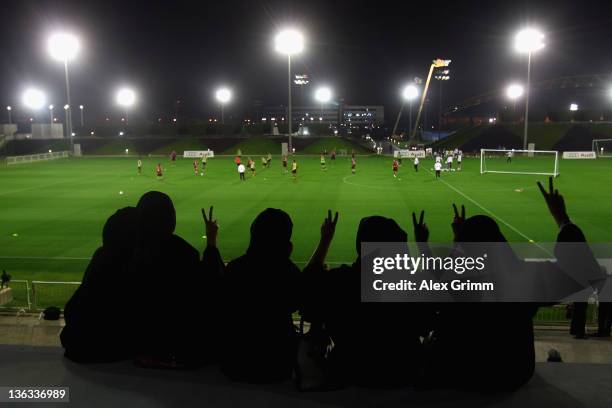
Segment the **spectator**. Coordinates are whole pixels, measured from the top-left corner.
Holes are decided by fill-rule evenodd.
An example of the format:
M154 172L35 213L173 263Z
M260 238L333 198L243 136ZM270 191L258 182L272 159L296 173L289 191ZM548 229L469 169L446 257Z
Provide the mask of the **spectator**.
M426 307L417 304L399 303L361 303L361 244L365 242L407 242L407 235L394 220L379 216L363 217L358 228L356 242L357 258L352 265L344 265L325 271L325 258L333 237L337 220L337 213L333 220L330 212L321 229L321 241L304 272L308 283L304 314L314 327L324 327L333 342L333 348L327 357L326 368L331 385L352 385L383 388L401 386L411 383L416 379L420 368L421 343L419 336L423 334Z
M103 245L96 250L84 274L82 283L65 306L64 315L66 324L61 333L60 338L67 358L82 363L111 362L130 358L132 349L131 313L129 283L132 279L128 271L128 264L133 254L137 241L137 216L135 207L127 207L117 211L106 222L103 229Z
M142 196L137 204L140 239L130 266L131 272L137 280L133 288L134 311L138 319L133 322L136 330L137 363L149 367L161 367L176 368L193 366L208 361L211 357L211 333L215 334L215 329L210 327L210 314L214 312L212 294L214 290L200 263L198 251L180 237L174 234L176 219L175 209L169 196L161 192L151 191Z
M250 243L246 253L230 262L225 269L220 309L224 311L221 370L232 380L254 383L265 383L283 381L291 378L296 365L297 337L291 315L299 309L301 294L300 271L290 259L292 248L291 238L293 225L289 215L281 210L268 208L257 216L250 228Z

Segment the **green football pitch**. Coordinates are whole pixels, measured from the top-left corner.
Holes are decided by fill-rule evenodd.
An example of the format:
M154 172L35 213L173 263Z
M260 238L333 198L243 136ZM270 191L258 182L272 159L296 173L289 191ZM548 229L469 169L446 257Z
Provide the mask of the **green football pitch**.
M217 157L209 160L205 176L194 175L191 159L178 159L174 166L165 158L143 158L143 175L136 174L136 158L78 158L0 167L0 269L5 269L16 279L62 281L80 281L90 256L101 243L101 231L105 220L118 208L135 204L143 192L154 190L166 192L173 199L177 212L177 233L200 250L206 245L200 208L213 205L220 225L219 245L224 259L229 260L243 253L248 245L250 223L259 212L267 207L281 208L290 214L294 223L293 241L294 245L293 260L303 266L317 245L320 225L328 209L340 211L336 236L329 255L329 263L351 262L356 258L355 237L359 219L376 214L392 217L412 235L411 212L425 209L432 241L449 242L451 238L452 203L465 204L468 215L483 213L495 217L509 241L554 242L557 230L536 186L536 180L546 181L546 176L514 174L479 174L480 159L465 158L462 171L444 172L440 181L435 179L432 172L433 159L423 159L418 174L413 170L411 162L405 159L397 180L392 175L390 157L358 156L356 175L350 174L350 157L340 157L334 162L328 159L328 171L322 171L318 156L297 156L299 167L297 180L282 171L279 157L275 156L269 169L262 169L260 158L256 157L257 175L241 182L231 157ZM589 240L595 242L608 242L612 236L612 159L560 160L560 176L555 183L565 196L570 217L583 228ZM530 169L534 171L552 171L551 158L515 158L512 164L506 164L504 158L489 162L498 169ZM165 178L157 181L153 169L159 160L165 169Z

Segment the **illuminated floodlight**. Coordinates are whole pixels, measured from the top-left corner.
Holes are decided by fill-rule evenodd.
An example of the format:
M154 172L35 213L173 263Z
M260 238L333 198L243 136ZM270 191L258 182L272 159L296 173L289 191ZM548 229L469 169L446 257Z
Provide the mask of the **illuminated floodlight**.
M136 94L132 89L128 88L123 88L117 91L116 97L116 101L118 105L125 107L130 107L134 105L136 100Z
M506 95L509 99L514 100L515 100L523 96L524 92L524 88L522 85L516 84L512 84L507 87L506 91Z
M82 110L84 109L84 106L83 105L79 105L79 109Z
M80 49L80 44L78 38L70 33L63 32L59 33L55 33L49 37L47 45L49 54L56 60L67 62L75 58Z
M571 103L569 109L569 110L573 112L578 111L578 104L574 103Z
M299 53L303 51L304 47L304 40L303 36L299 31L292 29L286 29L279 32L275 38L275 48L277 52L284 54L291 55Z
M534 28L525 28L517 33L515 37L514 46L516 51L523 53L531 53L539 50L545 47L544 38L544 34L540 31Z
M419 92L418 88L414 85L410 84L405 87L402 93L402 97L406 100L411 101L418 97Z
M332 94L331 90L327 87L321 87L316 90L315 95L315 99L321 103L326 103L330 101L332 96Z
M67 104L64 105L64 110L67 110L71 107Z
M227 103L231 100L232 95L231 91L227 88L221 88L217 90L215 95L218 102L222 104L226 104Z
M30 88L25 91L22 98L23 104L28 108L34 110L38 110L42 108L46 103L46 97L44 93L38 89Z

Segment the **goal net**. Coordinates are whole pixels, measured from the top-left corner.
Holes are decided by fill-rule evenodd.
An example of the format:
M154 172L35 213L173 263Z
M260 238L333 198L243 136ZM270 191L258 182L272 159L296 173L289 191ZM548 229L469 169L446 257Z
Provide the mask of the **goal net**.
M8 165L28 163L65 158L67 158L71 155L69 151L60 151L58 152L53 152L38 154L19 156L10 156L6 157L6 164Z
M594 139L592 142L592 151L596 152L597 157L612 157L612 139Z
M558 156L559 151L525 150L493 149L481 149L480 173L530 174L535 175L547 175L556 177L559 175Z

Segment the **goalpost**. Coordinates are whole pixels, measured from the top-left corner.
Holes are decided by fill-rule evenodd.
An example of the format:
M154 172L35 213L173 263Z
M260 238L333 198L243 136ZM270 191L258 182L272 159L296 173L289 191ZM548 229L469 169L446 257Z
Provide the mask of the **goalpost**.
M556 177L559 175L559 151L537 150L495 149L481 149L480 168L480 173L526 174L537 175L546 175Z
M612 157L612 139L593 139L592 144L592 150L596 155L598 157L602 157L607 158Z

